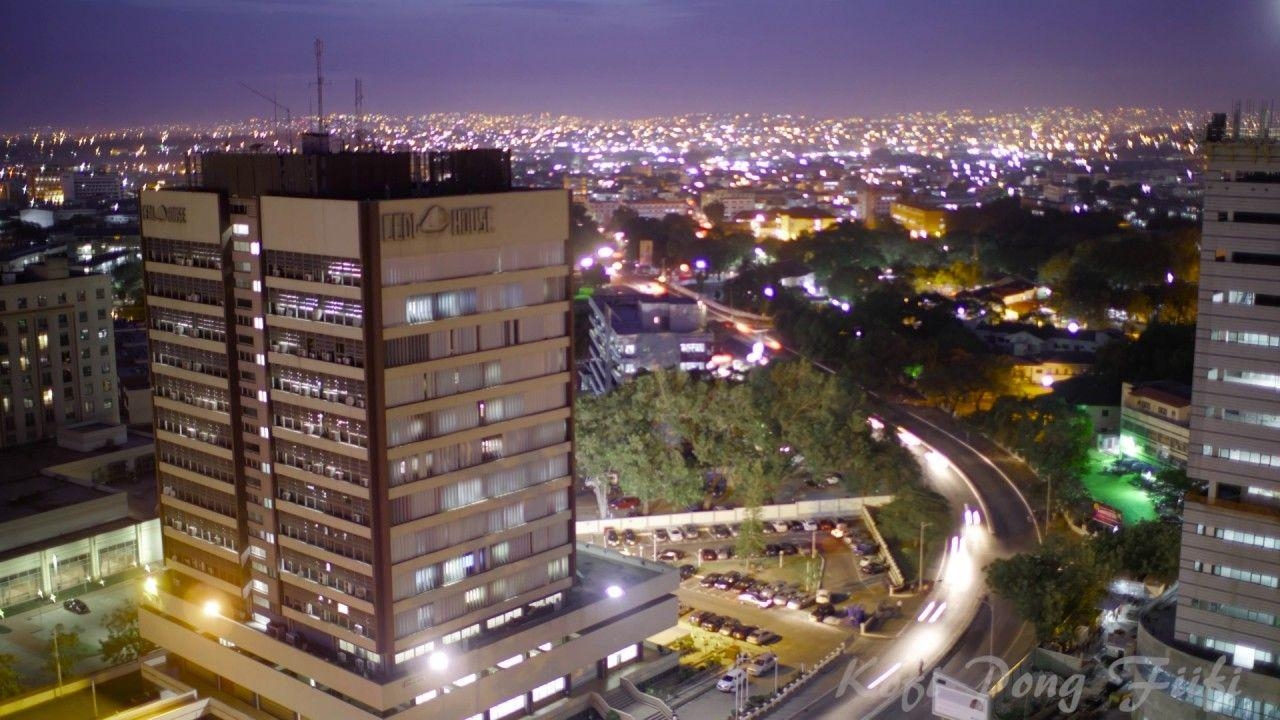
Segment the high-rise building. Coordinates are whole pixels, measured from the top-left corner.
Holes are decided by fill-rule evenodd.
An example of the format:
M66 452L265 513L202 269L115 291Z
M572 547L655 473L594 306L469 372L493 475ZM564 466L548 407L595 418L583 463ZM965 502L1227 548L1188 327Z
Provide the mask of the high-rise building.
M1280 267L1280 144L1263 136L1226 135L1222 115L1209 128L1197 328L1187 468L1189 477L1204 484L1206 492L1189 494L1185 503L1177 600L1146 615L1138 641L1138 655L1168 657L1169 667L1154 668L1147 678L1164 685L1137 713L1142 718L1221 717L1280 718ZM1205 684L1214 661L1225 660L1224 681L1235 679L1229 688Z
M61 180L64 203L84 203L119 200L122 196L122 178L116 173L103 170L94 171L70 170L62 173Z
M509 158L495 150L430 155L368 153L204 156L194 190L143 192L140 206L166 576L149 587L140 628L167 652L171 671L236 688L249 703L281 718L503 718L542 708L640 655L641 640L673 624L675 578L655 565L613 559L574 546L567 194L566 190L511 190Z
M0 283L0 448L53 438L59 429L87 423L119 424L119 413L110 278L104 275L69 275L65 258L49 258L45 263L29 265L20 273L4 273Z

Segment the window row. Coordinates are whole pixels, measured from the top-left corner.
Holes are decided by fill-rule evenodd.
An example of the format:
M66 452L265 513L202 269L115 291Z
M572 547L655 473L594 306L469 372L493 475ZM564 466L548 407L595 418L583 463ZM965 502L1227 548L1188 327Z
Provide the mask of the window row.
M272 351L310 359L358 367L364 367L364 350L363 343L322 334L297 331L271 327L269 344Z
M374 597L372 581L366 577L349 571L344 568L320 560L295 553L287 549L281 549L281 570L287 572L359 599L372 601Z
M483 512L479 512L460 519L449 521L391 539L392 562L399 562L424 555L487 535L501 533L523 524L564 511L568 508L568 490L562 489Z
M236 474L232 462L161 440L157 440L156 445L159 462L175 466L203 476L229 483L234 483Z
M307 281L359 287L362 279L362 266L359 259L272 250L268 250L265 255L266 273L271 276Z
M504 457L514 456L567 441L567 426L564 420L554 420L529 427L515 429L490 437L458 443L397 459L391 460L389 468L390 484L394 486L475 466Z
M369 476L369 467L366 461L354 459L343 455L290 442L277 438L273 444L276 450L275 457L278 463L294 467L337 480L368 488L370 483Z
M279 513L280 534L341 556L365 563L371 563L373 559L372 547L369 541L346 532L332 528L325 524L295 517L286 513Z
M220 307L224 305L225 299L222 285L217 282L199 278L161 273L147 273L148 294L157 296Z
M399 317L398 308L388 308L387 325L397 325L403 322L417 324L479 313L487 313L565 300L565 280L561 276L512 282L408 296L404 302L403 317Z
M382 263L383 284L389 286L521 270L540 267L561 266L565 263L565 248L563 242L513 244L499 248L480 248L447 252L436 252L416 258L408 257Z
M468 577L530 557L568 543L568 523L557 524L535 530L459 556L443 562L433 564L396 577L393 582L396 600L427 592L456 583Z
M394 406L455 395L481 389L566 371L568 352L562 348L513 357L470 364L391 380L386 383L387 406Z
M358 380L317 373L285 366L273 366L271 370L271 385L273 389L315 399L321 399L363 409L366 405L366 396L364 383Z
M271 314L286 317L360 328L363 324L363 305L357 301L339 298L296 293L287 291L271 290L269 298L269 310Z
M363 448L368 448L368 431L364 422L329 413L325 413L276 401L273 405L273 420L274 426Z
M317 511L361 525L369 526L371 520L368 500L333 491L287 477L279 477L277 481L279 498Z
M567 330L566 315L560 311L551 314L432 332L386 341L387 367L394 367L493 349L529 343L565 335Z
M373 618L347 606L313 594L308 594L303 590L285 587L282 599L284 605L296 611L344 629L371 640L376 640L376 625Z
M396 447L424 440L563 407L567 404L567 383L557 383L552 386L485 400L465 403L461 405L388 421L388 447Z
M213 269L221 269L221 245L165 239L148 238L145 244L145 258L149 261L185 266Z
M428 605L396 614L394 621L395 632L398 639L450 621L469 613L513 599L524 593L568 577L568 558L559 558L542 565L532 567L510 576L498 579L471 589L438 599Z
M442 511L454 509L485 499L504 496L561 477L567 476L569 471L568 455L562 454L547 458L537 458L517 466L493 471L480 477L470 478L443 487L433 488L390 500L391 523L399 524L430 516Z

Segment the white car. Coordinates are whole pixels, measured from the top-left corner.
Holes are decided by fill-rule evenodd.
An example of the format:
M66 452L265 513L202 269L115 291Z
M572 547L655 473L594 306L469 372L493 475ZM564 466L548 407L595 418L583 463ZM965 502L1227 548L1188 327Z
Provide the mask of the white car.
M776 533L785 533L789 532L789 525L786 521L776 520L769 523Z
M818 530L818 525L816 520L811 518L802 520L802 524L804 531L808 532L812 532Z
M683 529L683 534L686 539L691 540L696 539L700 537L700 532L698 528L691 524L686 524Z
M815 602L820 605L826 605L831 603L831 591L825 588L821 588L817 590L815 597Z
M685 539L683 531L677 526L668 527L667 533L671 542L681 542Z
M759 676L773 669L777 663L777 656L771 652L765 652L755 657L746 667L746 674L753 676Z
M723 692L733 692L735 688L745 685L746 681L746 672L741 668L733 668L720 678L716 685L717 689Z

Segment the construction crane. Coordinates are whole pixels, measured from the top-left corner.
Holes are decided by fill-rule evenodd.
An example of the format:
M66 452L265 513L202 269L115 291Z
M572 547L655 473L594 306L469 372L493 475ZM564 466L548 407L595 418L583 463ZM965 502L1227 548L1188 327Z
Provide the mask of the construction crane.
M273 107L273 122L275 126L277 136L279 136L279 123L278 114L280 110L284 111L286 118L286 126L289 130L288 135L289 146L292 148L293 142L291 116L291 112L289 108L278 102L276 98L263 93L243 82L238 83L246 89L254 94L271 103Z

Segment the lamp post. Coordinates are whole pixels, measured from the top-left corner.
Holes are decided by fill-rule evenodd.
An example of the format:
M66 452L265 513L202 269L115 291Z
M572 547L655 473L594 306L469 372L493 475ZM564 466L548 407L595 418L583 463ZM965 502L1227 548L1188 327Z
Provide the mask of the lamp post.
M931 526L931 523L925 522L920 522L919 551L918 578L917 587L918 591L923 591L924 552L924 534L925 528Z
M63 682L61 667L61 662L59 650L59 637L63 629L62 623L57 623L54 627L52 639L52 648L56 671L58 688L61 689Z

